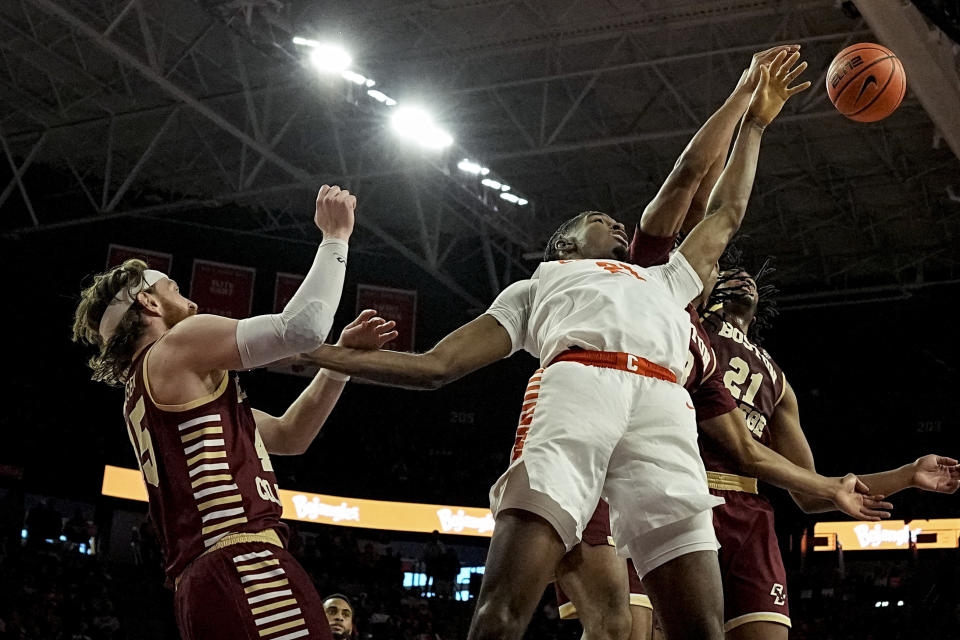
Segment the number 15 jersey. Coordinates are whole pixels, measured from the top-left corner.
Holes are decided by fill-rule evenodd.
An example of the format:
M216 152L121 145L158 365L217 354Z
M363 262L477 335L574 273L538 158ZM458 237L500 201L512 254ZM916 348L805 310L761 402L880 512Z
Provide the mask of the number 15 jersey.
M221 383L213 394L182 405L162 405L153 401L147 374L147 362L152 344L134 360L125 389L124 415L129 436L147 488L150 512L164 553L166 574L173 581L188 565L227 534L275 529L285 539L287 529L280 521L282 509L272 465L258 432L252 412L234 374L226 371Z
M708 334L716 356L716 376L721 376L723 382L744 415L747 426L754 438L767 447L770 442L770 435L767 428L784 393L786 385L784 374L765 349L752 343L741 330L717 313L704 318L702 325ZM701 438L701 452L706 468L711 471L738 473L738 467L707 438Z

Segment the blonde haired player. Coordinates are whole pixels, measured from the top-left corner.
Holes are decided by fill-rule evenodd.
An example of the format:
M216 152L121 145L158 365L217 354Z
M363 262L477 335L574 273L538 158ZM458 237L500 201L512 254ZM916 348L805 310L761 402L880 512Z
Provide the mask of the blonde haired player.
M546 248L545 259L532 277L507 287L483 315L453 332L427 353L370 352L323 346L310 356L322 366L397 386L433 389L524 348L545 365L525 412L530 422L516 440L514 461L492 488L489 496L497 524L492 538L485 575L468 639L519 639L560 559L577 543L601 495L609 500L614 536L648 580L648 586L669 634L677 637L722 639L722 597L710 508L722 501L709 495L704 468L698 454L694 412L687 393L680 384L689 343L689 317L684 308L712 280L716 261L743 219L745 196L717 203L715 212L695 227L668 264L646 269L627 264L628 242L623 225L602 212L586 211L561 225ZM737 144L747 147L745 163L754 165L763 128L777 115L788 97L804 88L787 88L799 71L790 71L797 58L779 54L753 94Z
M317 348L328 335L341 294L356 200L348 191L324 185L317 197L314 220L324 237L305 279L281 313L238 320L212 315L197 315L197 306L181 295L176 282L138 260L130 260L94 278L93 284L84 290L75 314L74 339L99 347L99 353L90 360L95 379L125 387L124 411L128 432L146 485L151 512L164 550L166 575L176 590L175 605L178 626L183 640L254 638L265 640L330 639L330 630L319 597L306 573L284 548L287 527L280 522L281 506L269 454L301 454L320 430L338 398L348 377L322 370L280 418L252 409L231 370L254 368ZM362 348L378 348L397 335L392 326L368 310L342 331L341 344Z

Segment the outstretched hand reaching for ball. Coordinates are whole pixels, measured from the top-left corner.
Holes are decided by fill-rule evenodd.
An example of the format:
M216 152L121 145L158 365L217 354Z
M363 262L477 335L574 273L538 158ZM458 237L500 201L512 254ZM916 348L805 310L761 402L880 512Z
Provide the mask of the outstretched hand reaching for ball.
M950 458L931 454L917 459L912 465L912 485L923 490L944 493L955 493L960 486L960 467L957 460Z
M398 333L395 329L396 325L395 321L387 321L377 315L376 310L366 309L354 320L344 327L338 342L338 346L364 350L378 349L397 337Z
M789 85L807 68L807 62L802 62L794 67L800 56L799 52L794 52L788 56L786 50L780 50L769 65L760 66L761 79L753 93L747 112L748 117L752 117L764 126L768 125L780 112L787 100L791 97L807 89L812 84L808 81L792 87Z
M870 495L868 487L854 474L848 474L842 478L836 478L837 484L837 489L832 500L837 509L856 519L871 521L877 521L890 518L889 510L894 507L891 503L883 501L883 496Z

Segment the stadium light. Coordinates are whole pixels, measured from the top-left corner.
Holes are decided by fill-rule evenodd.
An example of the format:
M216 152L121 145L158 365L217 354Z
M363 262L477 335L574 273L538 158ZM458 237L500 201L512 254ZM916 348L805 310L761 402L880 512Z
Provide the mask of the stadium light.
M347 70L351 63L352 59L348 52L339 46L330 44L323 44L317 43L310 55L310 60L313 66L319 71L323 73L342 73Z
M488 187L492 189L500 190L503 185L499 182L493 179L486 178L481 181L481 184Z
M439 149L449 146L453 141L452 137L436 125L430 115L422 109L414 107L404 107L397 110L391 118L391 123L395 131L401 136L412 140L424 147L432 149Z
M345 70L340 74L343 78L355 84L359 85L363 85L372 86L372 84L366 84L374 81L369 80L364 76L351 70Z
M371 97L387 106L395 106L398 102L378 90L368 90L367 94Z
M465 158L461 161L457 165L460 170L475 175L486 175L490 172L489 168L481 166L480 164Z
M304 46L317 47L320 43L315 40L305 38L297 36L293 38L293 43L297 45Z

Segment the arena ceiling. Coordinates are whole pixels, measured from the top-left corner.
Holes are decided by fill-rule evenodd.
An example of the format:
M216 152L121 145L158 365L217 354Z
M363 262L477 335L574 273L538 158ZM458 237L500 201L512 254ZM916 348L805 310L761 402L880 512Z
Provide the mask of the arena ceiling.
M360 196L358 250L400 254L447 285L452 293L480 307L507 283L529 272L550 230L578 210L598 207L624 219L638 216L693 133L727 96L753 52L783 42L800 42L813 88L792 101L766 135L746 232L748 250L777 256L780 284L797 304L889 294L959 277L956 245L960 231L960 163L911 91L894 117L870 126L847 121L834 110L824 91L824 71L835 53L850 43L877 40L851 4L832 1L726 0L711 2L632 0L380 0L4 0L0 5L0 166L0 232L10 238L115 218L158 218L299 242L315 242L310 220L312 196L321 182L343 184ZM340 77L320 77L293 37L336 40L353 54L356 69L401 103L428 107L456 141L443 153L421 151L395 138L387 124L389 109ZM455 165L465 157L481 163L530 203L522 207L505 202ZM472 269L454 268L469 259Z

